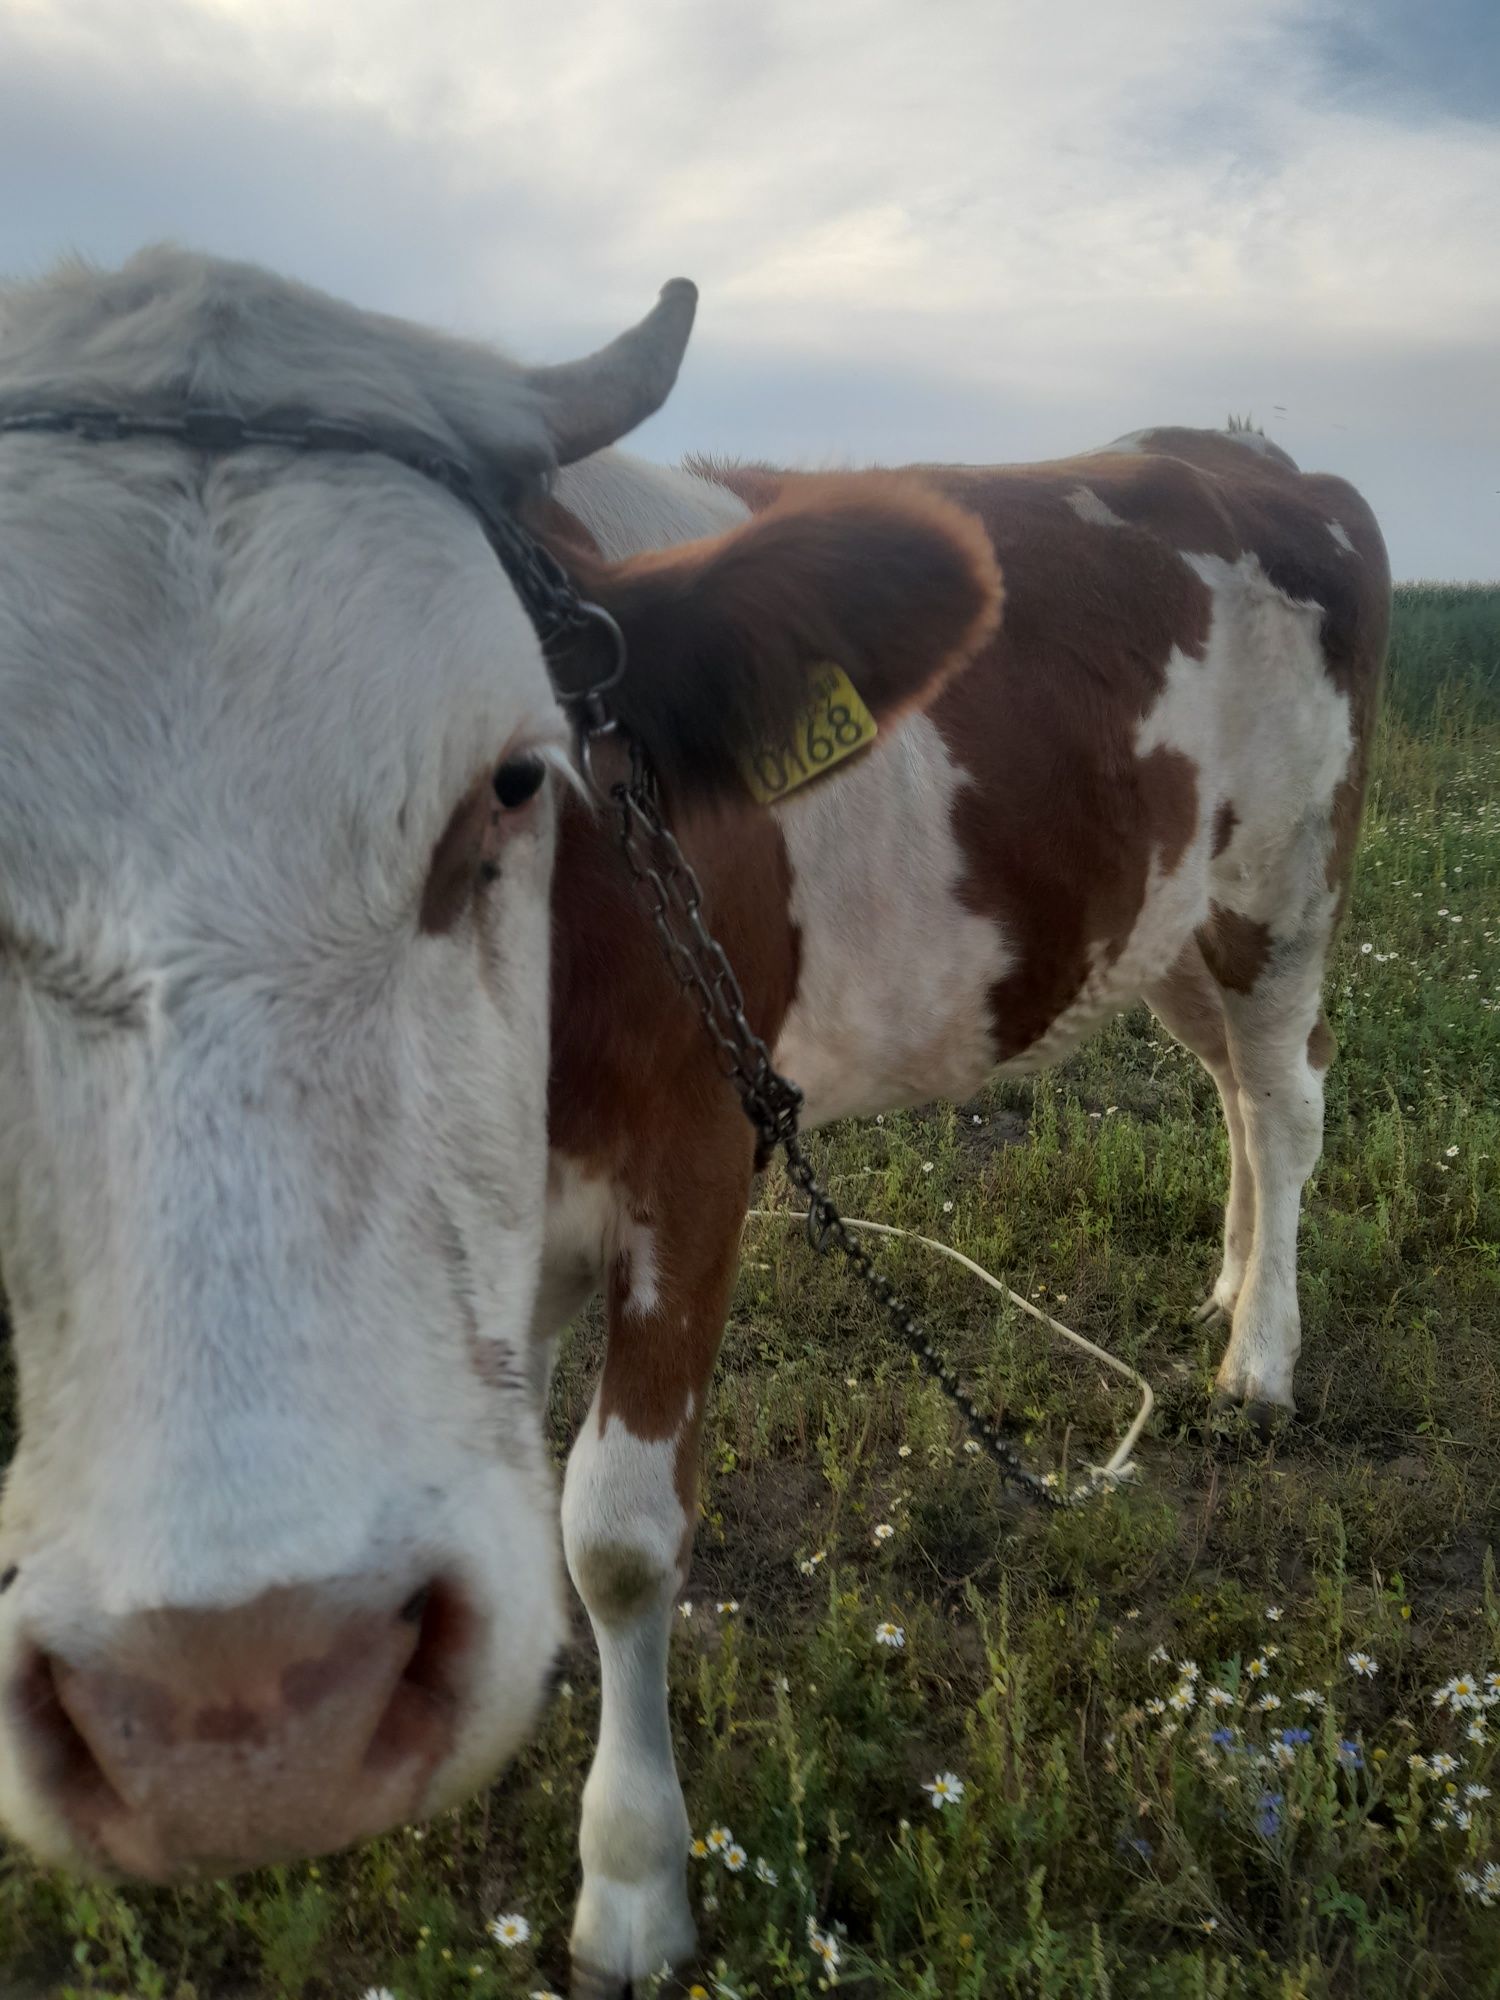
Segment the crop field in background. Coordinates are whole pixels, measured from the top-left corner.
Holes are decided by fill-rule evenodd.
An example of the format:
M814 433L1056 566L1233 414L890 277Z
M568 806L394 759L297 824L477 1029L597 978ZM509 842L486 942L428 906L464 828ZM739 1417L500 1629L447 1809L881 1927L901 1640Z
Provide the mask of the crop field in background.
M1500 871L1500 590L1404 589L1353 910L1334 959L1326 1000L1342 1050L1330 1077L1326 1156L1309 1190L1302 1240L1300 1418L1269 1441L1209 1422L1209 1391L1224 1335L1190 1320L1216 1269L1227 1150L1210 1080L1143 1010L1123 1018L1065 1067L972 1101L827 1133L814 1144L846 1209L943 1237L1142 1369L1159 1390L1137 1486L1058 1518L1011 1500L848 1283L812 1258L796 1227L753 1222L709 1418L697 1555L672 1644L673 1718L690 1815L704 1852L689 1865L705 1954L692 1992L745 1999L823 1991L928 2000L1500 1996ZM484 1797L457 1813L332 1860L175 1894L88 1890L0 1858L0 1993L159 1996L521 2000L564 1990L577 1820L598 1702L592 1650L580 1611L569 1679L533 1749ZM1037 1465L1097 1458L1134 1409L1133 1394L942 1261L897 1244L889 1264L983 1397L1024 1420ZM601 1340L594 1315L577 1328L555 1389L558 1462L585 1406Z

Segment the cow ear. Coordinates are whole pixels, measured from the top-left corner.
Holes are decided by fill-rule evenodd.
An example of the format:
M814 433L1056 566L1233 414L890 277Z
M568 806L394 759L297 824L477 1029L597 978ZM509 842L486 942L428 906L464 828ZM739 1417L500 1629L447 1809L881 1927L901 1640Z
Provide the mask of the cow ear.
M629 663L610 700L616 714L645 747L668 798L675 803L746 794L743 765L758 747L780 741L807 706L814 670L831 663L841 668L881 727L930 700L992 634L998 622L1002 585L991 544L978 519L907 475L861 474L798 477L766 510L727 534L611 564L574 564L579 586L614 615L625 637Z

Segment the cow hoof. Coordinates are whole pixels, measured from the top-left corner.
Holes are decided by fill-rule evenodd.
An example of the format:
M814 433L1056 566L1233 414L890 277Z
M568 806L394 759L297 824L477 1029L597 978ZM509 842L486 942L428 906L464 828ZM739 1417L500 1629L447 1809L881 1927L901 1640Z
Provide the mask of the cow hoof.
M650 1993L652 2000L683 2000L691 1991L686 1975L680 1971L665 1972L640 1982L573 1960L571 1967L569 1985L570 2000L635 2000L635 1996Z
M1228 1319L1229 1313L1223 1304L1211 1294L1192 1310L1191 1317L1192 1324L1203 1326L1210 1326L1222 1324Z
M569 1985L570 2000L631 2000L631 1982L575 1960L571 1966Z
M1213 1417L1226 1428L1245 1426L1254 1431L1263 1443L1269 1442L1276 1430L1295 1418L1295 1406L1284 1405L1262 1397L1239 1398L1222 1389L1215 1389L1212 1399Z

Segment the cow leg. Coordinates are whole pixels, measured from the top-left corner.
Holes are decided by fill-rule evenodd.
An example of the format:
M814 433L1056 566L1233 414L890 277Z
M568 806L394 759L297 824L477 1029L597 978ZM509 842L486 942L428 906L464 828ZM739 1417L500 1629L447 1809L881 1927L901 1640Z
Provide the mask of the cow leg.
M1301 1341L1297 1292L1297 1240L1303 1187L1319 1160L1323 1136L1323 1077L1333 1042L1321 1013L1320 993L1328 933L1322 926L1291 940L1267 939L1263 968L1224 990L1224 1010L1230 1058L1238 1088L1246 1151L1255 1185L1255 1231L1217 1383L1221 1396L1248 1409L1263 1422L1278 1410L1294 1411L1293 1372Z
M1202 1323L1231 1318L1241 1290L1254 1236L1256 1210L1255 1183L1250 1166L1239 1089L1230 1055L1223 993L1211 975L1196 941L1189 945L1166 979L1144 993L1149 1006L1172 1035L1199 1057L1218 1089L1228 1135L1230 1171L1224 1223L1222 1263L1216 1282L1195 1316Z
M750 1133L733 1133L735 1172L725 1175L723 1158L679 1179L675 1192L620 1218L608 1280L608 1344L599 1389L568 1463L562 1513L565 1558L594 1628L601 1664L601 1709L597 1751L584 1789L580 1837L583 1878L572 1938L575 1994L621 1994L628 1983L682 1963L694 1950L695 1928L686 1893L689 1827L672 1753L667 1692L668 1633L686 1576L696 1517L699 1428L733 1277L750 1174Z

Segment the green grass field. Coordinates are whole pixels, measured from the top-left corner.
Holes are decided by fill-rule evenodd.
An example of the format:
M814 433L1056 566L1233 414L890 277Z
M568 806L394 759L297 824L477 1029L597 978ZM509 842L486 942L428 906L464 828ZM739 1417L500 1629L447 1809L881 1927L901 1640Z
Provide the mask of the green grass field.
M835 1131L814 1143L838 1198L852 1212L942 1236L1144 1370L1159 1393L1137 1485L1070 1515L1045 1517L1008 1497L851 1288L785 1225L752 1223L707 1435L703 1520L672 1661L679 1768L706 1854L690 1864L705 1953L695 1992L746 1999L838 1988L854 1995L1201 2000L1226 1996L1500 1997L1500 1699L1494 1696L1500 1652L1500 589L1404 590L1354 907L1330 973L1327 1010L1342 1048L1330 1082L1327 1145L1303 1226L1301 1419L1270 1442L1207 1422L1222 1332L1193 1327L1189 1312L1213 1277L1227 1157L1211 1083L1143 1010L1123 1019L1064 1068L962 1105ZM0 1860L0 1993L298 1997L498 2000L564 1990L579 1797L592 1743L597 1682L581 1613L570 1681L533 1750L485 1797L459 1813L335 1860L181 1894L88 1891ZM1132 1394L941 1261L901 1244L889 1263L987 1399L1024 1420L1035 1464L1098 1457L1133 1409ZM554 1434L560 1461L600 1353L594 1318L579 1328L557 1385ZM523 1916L530 1937L506 1948L485 1927L499 1913ZM963 1797L937 1806L924 1786L951 1772Z

